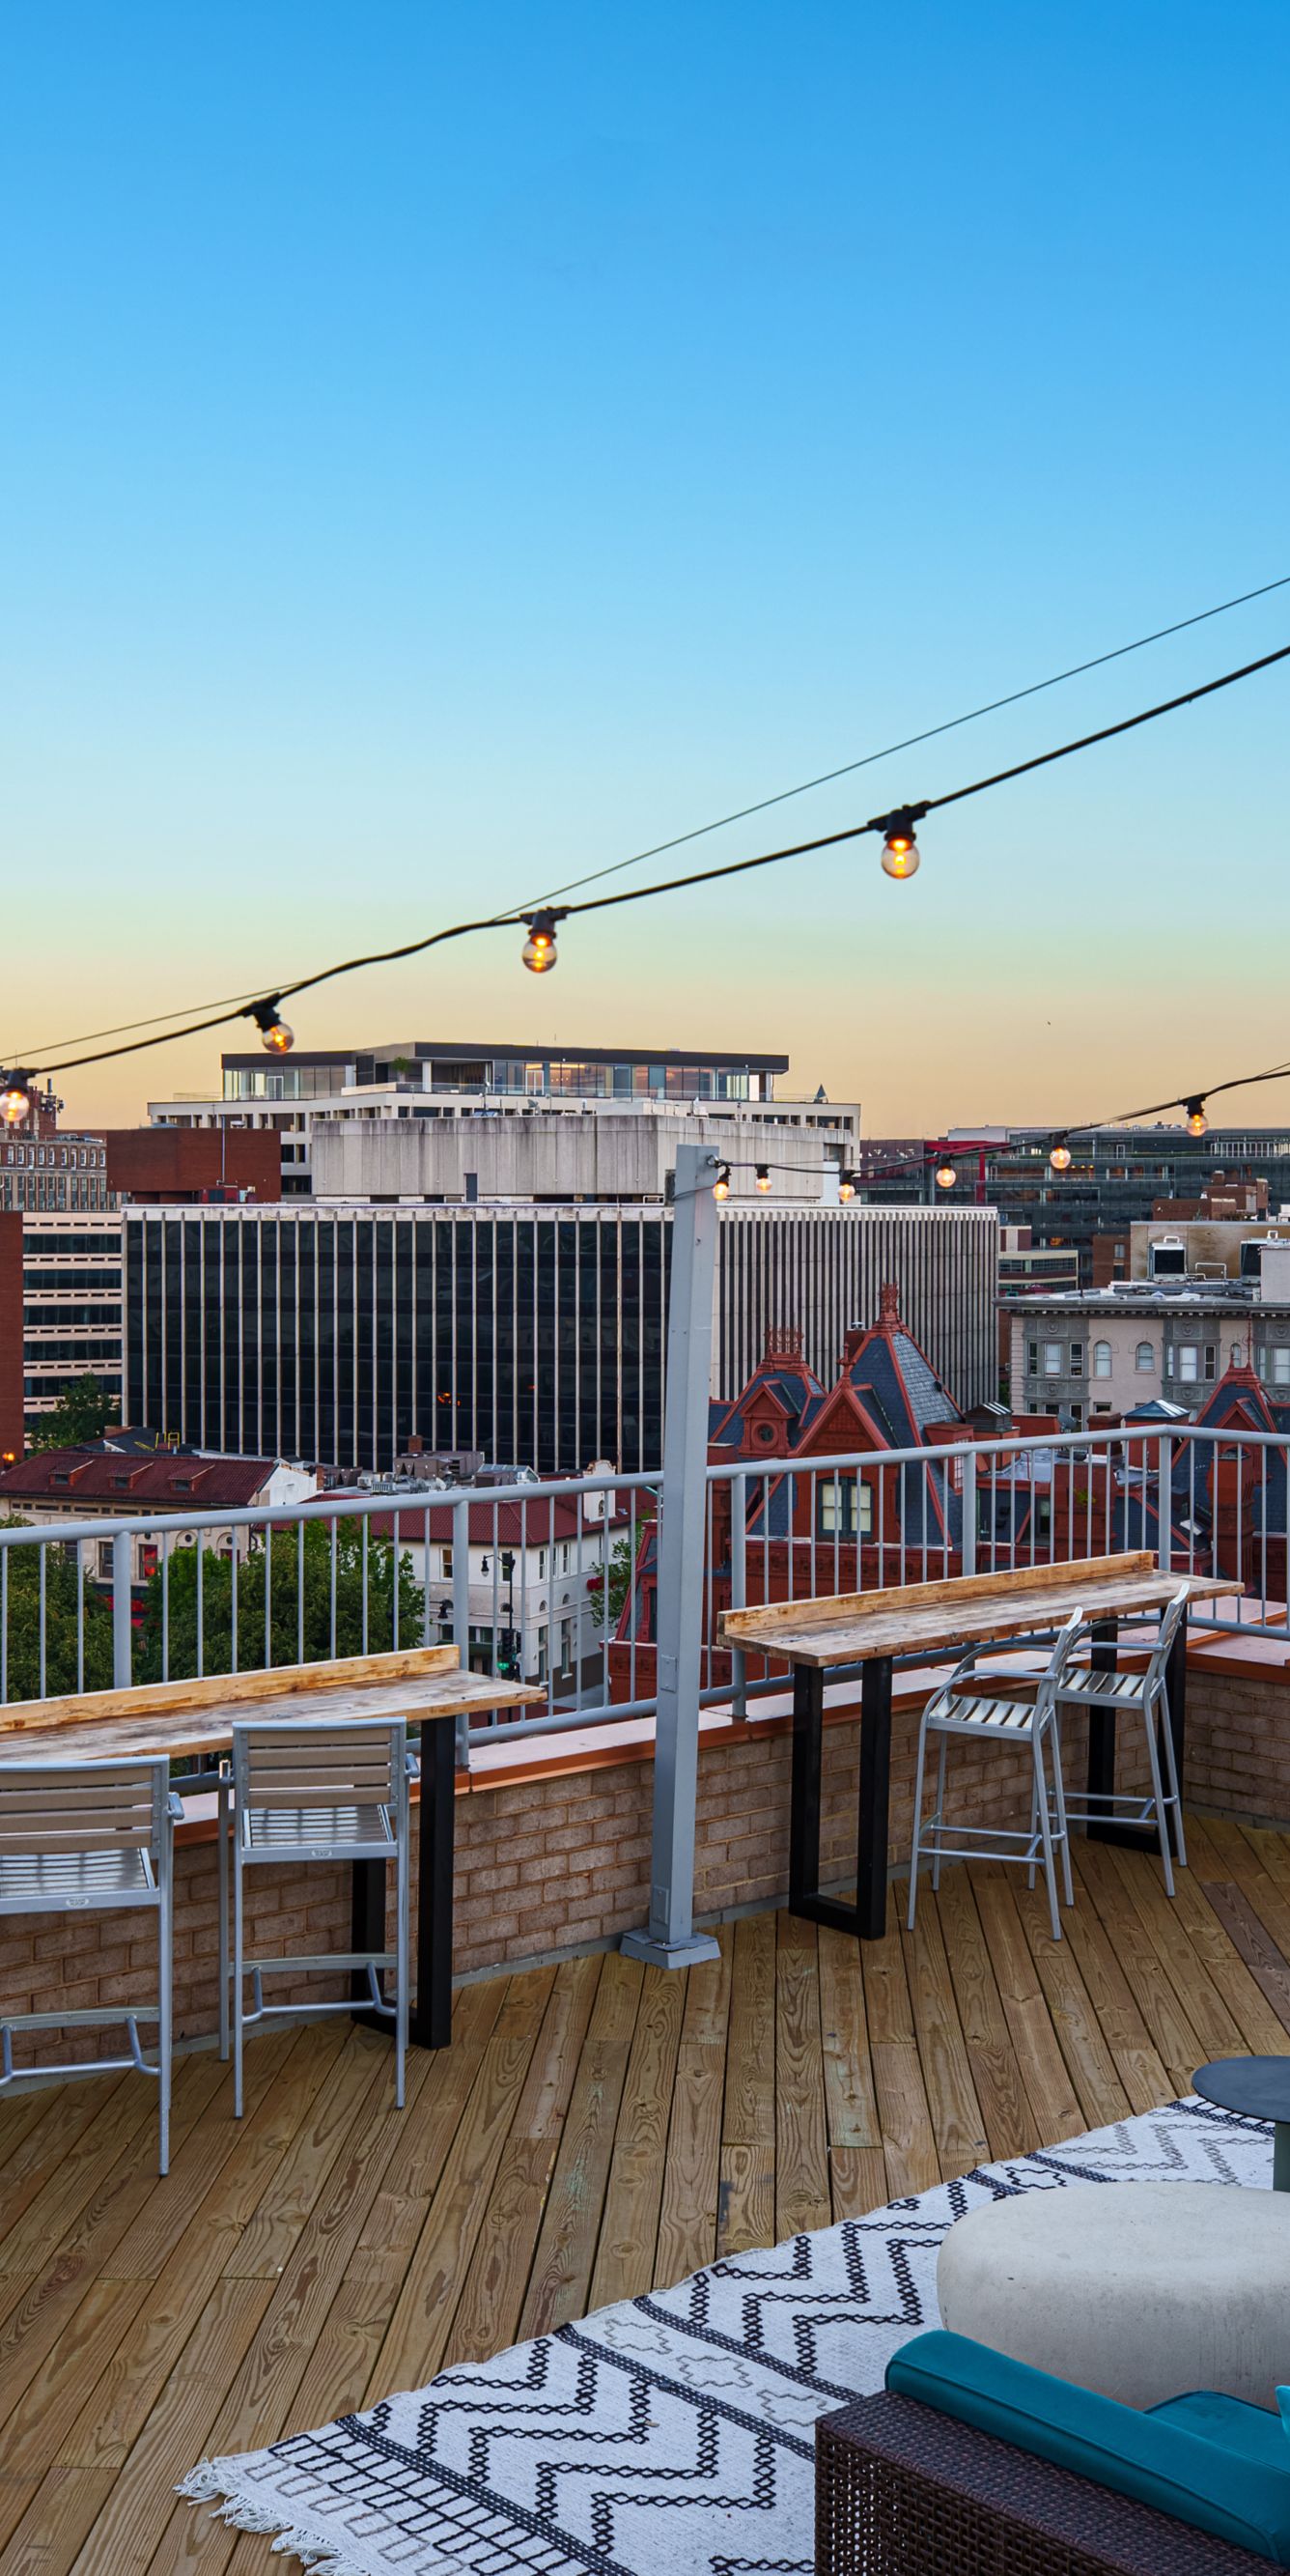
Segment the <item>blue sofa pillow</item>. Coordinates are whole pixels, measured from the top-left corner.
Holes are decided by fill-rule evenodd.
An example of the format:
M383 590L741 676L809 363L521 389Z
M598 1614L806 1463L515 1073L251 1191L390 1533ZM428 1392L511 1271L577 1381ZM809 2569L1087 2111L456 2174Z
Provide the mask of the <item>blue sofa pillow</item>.
M900 2348L887 2367L886 2386L1063 2468L1285 2567L1290 2567L1290 2457L1284 2469L1263 2465L1198 2433L1031 2368L965 2337L932 2330Z

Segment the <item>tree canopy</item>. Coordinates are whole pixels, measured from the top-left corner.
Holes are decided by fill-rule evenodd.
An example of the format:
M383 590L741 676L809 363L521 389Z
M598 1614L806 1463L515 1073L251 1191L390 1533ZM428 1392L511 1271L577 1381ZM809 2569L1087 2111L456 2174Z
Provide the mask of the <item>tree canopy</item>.
M119 1413L118 1399L105 1391L96 1375L88 1371L68 1386L50 1413L38 1417L27 1433L27 1450L34 1452L81 1446L98 1441Z
M33 1544L7 1548L5 1689L8 1701L109 1688L113 1678L112 1624L110 1610L86 1578L83 1591L83 1667L78 1664L76 1545L72 1542L53 1542L42 1548ZM45 1663L42 1694L40 1557L45 1559L44 1613ZM0 1529L27 1525L12 1517L0 1522Z
M424 1604L406 1552L399 1558L396 1635L394 1549L389 1542L373 1538L368 1545L366 1634L363 1621L363 1555L361 1530L341 1522L336 1535L334 1639L331 1534L328 1524L310 1520L298 1530L276 1526L268 1549L261 1538L235 1571L230 1557L207 1547L201 1554L203 1670L213 1674L233 1668L233 1605L236 1598L237 1664L241 1669L319 1661L422 1642ZM186 1678L197 1674L199 1557L196 1546L172 1549L165 1585L169 1607L169 1677ZM135 1680L160 1680L163 1669L163 1575L160 1566L147 1583L135 1655Z

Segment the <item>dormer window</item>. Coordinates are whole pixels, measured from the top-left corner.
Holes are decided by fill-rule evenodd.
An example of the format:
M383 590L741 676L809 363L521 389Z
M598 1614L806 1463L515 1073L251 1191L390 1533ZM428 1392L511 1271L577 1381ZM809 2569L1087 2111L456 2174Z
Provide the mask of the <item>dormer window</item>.
M178 1494L189 1494L192 1489L192 1479L188 1477L176 1477L172 1480L172 1490Z
M55 1487L66 1488L70 1485L70 1473L66 1470L54 1471L52 1482Z

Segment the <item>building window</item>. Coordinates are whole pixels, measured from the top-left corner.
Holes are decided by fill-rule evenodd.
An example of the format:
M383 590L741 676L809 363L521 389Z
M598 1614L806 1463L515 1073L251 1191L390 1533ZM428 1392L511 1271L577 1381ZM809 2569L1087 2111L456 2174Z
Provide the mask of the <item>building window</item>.
M1183 1381L1196 1382L1200 1377L1200 1355L1199 1346L1191 1344L1178 1345L1177 1358L1177 1374Z
M1290 1382L1290 1345L1276 1345L1271 1352L1271 1376L1274 1383L1283 1385Z
M1082 1374L1084 1357L1083 1346L1079 1344L1074 1344L1070 1346L1069 1362L1071 1374Z
M1109 1342L1100 1339L1093 1345L1093 1375L1099 1378L1109 1378L1112 1372L1112 1348Z
M822 1538L838 1537L851 1540L869 1535L872 1527L872 1489L857 1476L845 1478L827 1475L817 1478L817 1533Z
M1216 1378L1218 1353L1216 1345L1205 1345L1204 1350L1204 1376L1207 1381L1212 1381Z
M1043 1374L1052 1377L1061 1376L1063 1366L1063 1347L1059 1342L1051 1341L1043 1344Z
M1153 1344L1147 1340L1136 1345L1135 1356L1135 1370L1140 1373L1150 1373L1154 1365Z

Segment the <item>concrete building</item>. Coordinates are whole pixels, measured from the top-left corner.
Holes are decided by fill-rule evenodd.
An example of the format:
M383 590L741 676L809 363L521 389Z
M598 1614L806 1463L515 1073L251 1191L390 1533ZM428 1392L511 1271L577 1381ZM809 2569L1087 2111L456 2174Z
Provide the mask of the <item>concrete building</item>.
M1027 1302L1011 1311L1013 1401L1033 1411L1053 1409L1074 1428L1117 1419L1145 1403L1162 1400L1194 1415L1229 1369L1251 1368L1270 1387L1290 1387L1290 1241L1271 1248L1273 1257L1259 1277L1165 1277Z
M23 1454L25 1427L49 1412L72 1383L89 1372L96 1376L105 1393L119 1401L122 1383L121 1219L108 1213L0 1212L0 1453Z
M603 1495L573 1497L546 1494L535 1477L531 1498L511 1503L471 1502L468 1515L469 1660L471 1669L539 1683L550 1682L557 1696L599 1683L609 1642L602 1607L613 1551L631 1526L627 1511L602 1512ZM438 1486L419 1489L400 1478L399 1499L388 1515L376 1514L369 1524L371 1537L397 1543L416 1584L428 1600L431 1632L445 1642L452 1641L456 1534L454 1520Z
M314 1128L311 1155L313 1197L318 1201L367 1199L379 1203L664 1204L680 1144L696 1136L696 1113L641 1104L513 1103L425 1121L401 1105L368 1105L346 1095ZM729 1162L731 1199L757 1200L756 1170L763 1157L775 1199L836 1203L845 1138L834 1128L778 1126L769 1136L745 1111L703 1112L703 1134Z
M1072 1158L1067 1170L1055 1173L1048 1161L1056 1130L1005 1126L951 1130L943 1140L865 1139L861 1162L868 1172L863 1192L872 1202L919 1203L974 1201L996 1207L1003 1226L1029 1225L1035 1247L1073 1248L1079 1253L1081 1285L1106 1284L1094 1271L1094 1240L1102 1235L1126 1245L1132 1223L1153 1218L1158 1201L1197 1202L1214 1183L1246 1191L1263 1187L1266 1208L1290 1204L1290 1129L1212 1128L1201 1137L1192 1137L1183 1125L1073 1127L1066 1138ZM936 1174L951 1169L956 1177L948 1190L939 1188Z
M33 1083L28 1090L29 1112L23 1123L0 1133L0 1210L39 1213L103 1213L116 1205L103 1135L60 1130L58 1120L62 1105L48 1084L43 1094Z
M430 1450L480 1449L486 1457L568 1474L601 1457L628 1471L660 1465L671 1216L665 1206L398 1206L284 1201L279 1208L216 1206L124 1212L127 1418L204 1448L301 1456L343 1469L385 1472L418 1435ZM882 1282L895 1281L908 1324L968 1407L996 1394L997 1225L992 1210L891 1210L777 1201L723 1208L716 1289L714 1395L732 1397L746 1381L774 1327L799 1329L808 1365L831 1375L848 1329L876 1318Z
M255 1131L278 1138L284 1196L309 1196L314 1190L314 1139L337 1123L434 1122L519 1115L535 1107L577 1115L585 1111L696 1116L732 1134L731 1120L751 1130L812 1131L820 1141L822 1157L844 1166L852 1159L861 1124L857 1105L781 1098L776 1090L789 1068L785 1056L746 1052L530 1047L505 1044L406 1040L366 1049L295 1051L287 1061L266 1058L262 1051L224 1055L220 1097L151 1101L148 1116L155 1127L202 1132Z

